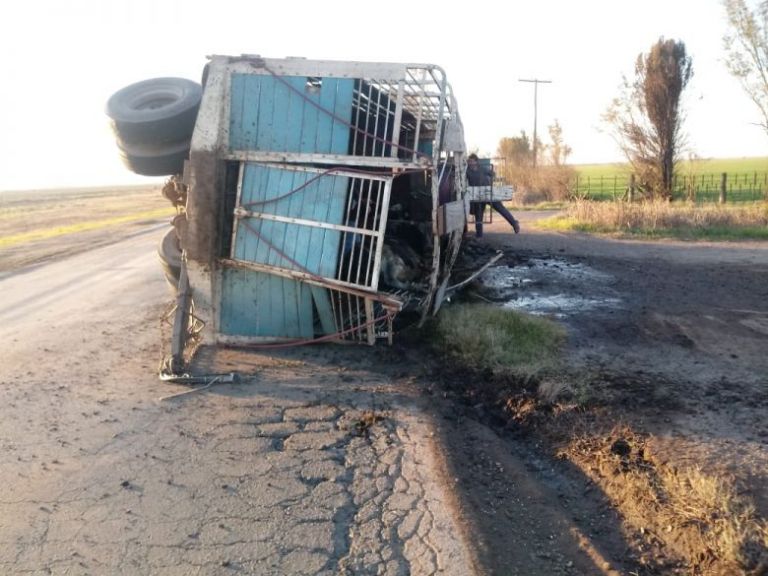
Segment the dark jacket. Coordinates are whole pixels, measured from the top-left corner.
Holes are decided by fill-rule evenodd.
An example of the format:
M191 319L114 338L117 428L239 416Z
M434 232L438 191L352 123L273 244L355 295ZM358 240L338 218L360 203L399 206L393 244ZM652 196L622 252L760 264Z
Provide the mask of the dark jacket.
M492 176L490 172L481 165L479 163L474 170L468 166L466 172L468 184L470 186L487 186L492 184Z

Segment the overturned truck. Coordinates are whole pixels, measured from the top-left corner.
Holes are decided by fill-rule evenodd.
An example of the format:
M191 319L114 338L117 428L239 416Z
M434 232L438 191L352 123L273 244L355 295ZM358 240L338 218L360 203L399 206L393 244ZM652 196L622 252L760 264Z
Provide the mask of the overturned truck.
M203 342L239 345L279 341L341 340L374 344L378 338L391 341L396 314L422 321L439 309L448 288L451 269L459 250L467 215L464 136L456 102L443 70L435 65L274 59L251 56L212 56L205 69L199 109L192 124L187 116L188 131L165 118L165 127L157 125L164 109L178 108L165 116L183 117L190 90L161 88L162 78L122 97L121 106L130 113L124 118L109 107L123 157L130 169L143 174L176 174L165 188L181 210L174 224L181 251L177 318L174 339L175 369L180 365L184 339L191 326L202 327Z

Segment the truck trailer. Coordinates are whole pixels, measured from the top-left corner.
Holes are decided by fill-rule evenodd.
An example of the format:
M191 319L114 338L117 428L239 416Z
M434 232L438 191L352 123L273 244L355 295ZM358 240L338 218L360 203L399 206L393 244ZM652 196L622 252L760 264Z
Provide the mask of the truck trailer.
M114 94L107 107L126 167L140 174L171 176L164 190L179 212L161 250L167 275L178 289L171 372L182 368L184 344L192 332L205 344L245 345L274 342L348 341L371 344L379 340L391 342L399 318L421 322L438 311L450 285L450 271L459 251L468 213L464 132L454 95L443 70L437 65L317 60L242 55L209 57L200 85L185 79L161 78L133 84Z

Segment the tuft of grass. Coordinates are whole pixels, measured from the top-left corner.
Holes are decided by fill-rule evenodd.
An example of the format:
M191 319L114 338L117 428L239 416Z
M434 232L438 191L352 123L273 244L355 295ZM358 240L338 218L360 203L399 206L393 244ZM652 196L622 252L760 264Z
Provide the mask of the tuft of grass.
M478 371L490 370L497 373L526 378L556 366L565 337L565 331L561 326L549 320L486 304L460 304L442 309L433 324L434 346L455 365Z
M661 201L634 203L576 201L570 205L564 214L538 221L536 225L551 230L617 234L653 238L706 239L715 240L768 239L768 204L760 203L734 206L677 204Z
M669 497L670 508L667 514L669 525L682 526L694 526L700 531L702 540L715 552L718 559L727 565L750 569L766 560L765 538L768 528L764 521L756 517L753 506L738 493L732 481L723 477L704 473L697 467L680 470L666 470L661 474L662 486Z

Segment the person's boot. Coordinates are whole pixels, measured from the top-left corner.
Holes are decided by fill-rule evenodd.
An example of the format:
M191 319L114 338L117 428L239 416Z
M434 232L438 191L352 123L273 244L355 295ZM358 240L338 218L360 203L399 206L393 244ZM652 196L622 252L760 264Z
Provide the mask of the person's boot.
M515 233L515 234L519 234L520 230L520 225L518 220L516 219L515 218L512 222L512 226Z
M478 238L482 238L483 236L483 223L479 221L475 223L476 233L476 237Z

